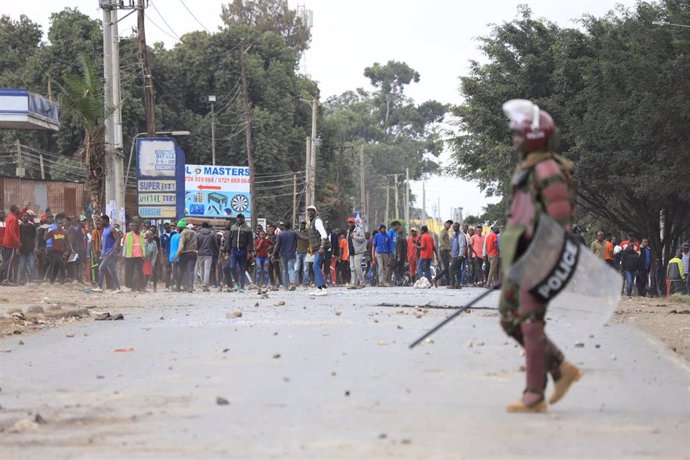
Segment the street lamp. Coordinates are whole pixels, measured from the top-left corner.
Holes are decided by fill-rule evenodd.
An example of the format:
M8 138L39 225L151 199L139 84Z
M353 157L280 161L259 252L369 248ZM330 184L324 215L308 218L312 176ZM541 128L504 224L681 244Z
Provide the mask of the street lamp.
M209 95L208 100L211 104L211 116L212 122L211 126L212 146L212 165L216 165L215 146L215 119L214 104L216 101L216 95Z
M138 133L134 136L132 140L128 162L127 170L124 183L126 188L127 183L129 178L129 175L133 153L134 148L136 140L139 137L147 134L147 132L141 132L143 133ZM160 131L155 133L155 135L160 135L183 136L187 136L191 134L189 131Z

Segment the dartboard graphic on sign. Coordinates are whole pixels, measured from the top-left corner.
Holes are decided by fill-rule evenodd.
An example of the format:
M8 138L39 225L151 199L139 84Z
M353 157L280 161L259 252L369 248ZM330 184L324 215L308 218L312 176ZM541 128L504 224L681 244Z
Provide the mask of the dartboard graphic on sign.
M251 197L249 193L249 171L247 167L233 166L186 165L185 172L185 189L186 193L185 206L186 215L196 217L233 217L242 212L246 217L250 218Z
M246 196L237 194L233 197L231 201L231 206L234 211L238 212L245 212L249 205L249 201Z

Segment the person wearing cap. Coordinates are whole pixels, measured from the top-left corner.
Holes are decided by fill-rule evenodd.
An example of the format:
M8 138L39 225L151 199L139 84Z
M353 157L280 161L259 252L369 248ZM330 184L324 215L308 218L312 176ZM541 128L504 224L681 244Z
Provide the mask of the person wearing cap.
M348 219L347 242L348 240L350 270L352 275L351 284L354 287L365 287L365 280L362 267L362 258L366 251L367 240L361 227L356 225L356 220L352 216Z
M374 237L372 244L372 262L377 268L377 273L378 285L384 287L390 287L388 281L390 278L390 269L391 245L391 238L387 232L385 224L380 224L378 233Z
M19 257L19 270L18 281L20 284L33 282L35 275L35 251L37 232L33 219L34 213L30 209L22 215L19 227L20 238Z
M416 227L411 227L410 232L410 236L407 242L408 247L407 250L407 258L409 266L410 278L412 285L416 279L417 275L417 269L419 258L418 250L419 240L420 236L418 235L418 231Z
M193 229L193 225L187 223L186 219L180 219L177 224L180 233L179 244L177 251L177 256L180 265L179 268L176 289L179 292L183 286L187 292L193 292L194 276L194 270L196 265L198 249L197 248L197 240L196 233Z
M311 293L313 295L327 295L326 284L324 277L323 266L325 258L325 252L330 243L329 236L319 215L315 206L312 205L307 208L307 227L310 245L309 248L310 254L314 254L313 271L317 290ZM326 269L331 270L327 266Z
M253 234L250 226L245 221L245 216L242 214L238 214L235 222L231 227L226 242L225 252L230 255L230 260L226 263L224 270L229 288L234 279L235 285L234 290L243 294L246 280L247 262L248 256L254 256Z

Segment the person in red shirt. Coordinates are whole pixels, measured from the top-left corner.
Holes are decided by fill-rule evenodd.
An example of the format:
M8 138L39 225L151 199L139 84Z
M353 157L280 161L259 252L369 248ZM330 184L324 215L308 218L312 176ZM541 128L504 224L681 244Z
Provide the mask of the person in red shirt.
M3 270L4 278L10 282L15 283L17 282L20 240L19 227L19 217L28 210L28 203L26 203L24 209L20 210L18 206L14 204L10 206L10 212L5 221L5 229L2 242L3 249Z
M487 235L485 243L487 256L489 260L490 267L487 279L486 286L490 290L494 285L497 280L497 275L499 255L498 240L498 236L499 230L497 226L491 228L491 233Z
M340 248L336 270L336 281L340 284L349 284L350 282L349 246L346 234L341 232L339 239L339 248Z
M259 233L259 237L255 242L254 247L256 254L256 272L255 276L257 287L267 287L269 282L269 252L272 248L273 242L267 238L267 233L260 229Z
M415 227L410 228L410 238L408 238L407 258L409 265L410 279L413 284L415 279L416 281L418 260L418 254L419 236Z
M419 248L419 262L418 273L419 277L424 276L428 279L431 284L432 281L430 267L435 257L438 261L438 254L435 245L434 239L429 232L427 226L421 226L421 235L419 239L418 250Z

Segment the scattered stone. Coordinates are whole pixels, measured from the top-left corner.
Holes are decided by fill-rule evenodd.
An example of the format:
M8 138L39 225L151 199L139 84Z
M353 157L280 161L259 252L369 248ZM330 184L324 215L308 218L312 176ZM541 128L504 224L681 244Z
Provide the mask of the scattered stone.
M405 438L401 440L401 444L405 445L409 445L413 443L412 442L410 439Z
M396 328L398 329L402 329L404 328L400 325L397 325Z
M165 319L163 315L162 317L161 315L160 320L164 320Z
M18 343L18 345L24 345L24 343L21 339Z
M256 302L254 306L255 307L259 307L260 306L259 302Z
M273 357L273 359L277 359L281 358L281 354L274 354Z
M75 334L71 333L70 333L66 334L67 339L68 338L71 338L75 337Z
M336 311L335 314L337 316L341 316L342 314L342 312L338 311Z
M346 390L345 392L345 396L347 397L351 396L349 395L351 394L349 390Z
M380 320L376 319L375 318L374 323L379 323L379 321Z
M106 377L102 375L97 375L97 377L95 378L99 379L103 379Z
M225 348L221 351L224 353L226 353L230 350L229 348Z
M384 433L382 433L379 435L379 439L386 439L387 437L388 436Z
M276 303L275 306L282 306L286 305L286 302L284 301L280 301Z
M601 347L601 345L599 344L595 344L595 348L597 348L597 349Z
M290 382L290 378L288 377L283 377L283 381L287 383Z
M230 312L226 313L226 318L239 318L243 316L243 313L240 311L236 311L231 313Z
M228 400L222 397L217 397L216 402L217 405L228 405L230 404Z
M578 348L583 348L585 343L577 341L579 342L575 342L574 346Z
M45 424L49 423L39 414L41 413L37 413L35 416L34 421L35 423L40 424Z
M609 358L613 361L616 361L617 359L616 355L611 355L611 358Z
M260 297L260 299L267 299L269 298L268 294L262 294Z
M276 332L273 333L274 336L277 336L278 334L277 330Z
M38 423L27 419L23 419L16 422L9 430L10 433L22 433L30 431L37 431L39 427Z

